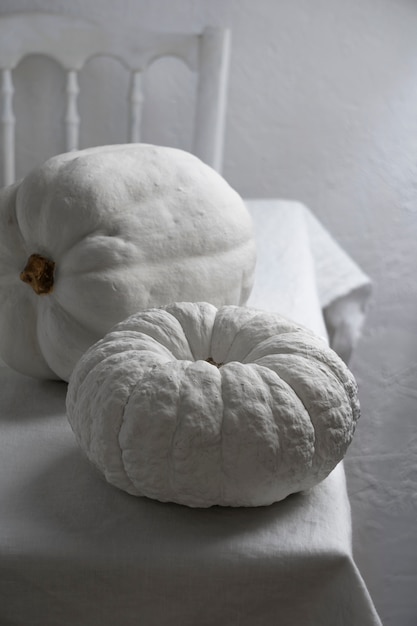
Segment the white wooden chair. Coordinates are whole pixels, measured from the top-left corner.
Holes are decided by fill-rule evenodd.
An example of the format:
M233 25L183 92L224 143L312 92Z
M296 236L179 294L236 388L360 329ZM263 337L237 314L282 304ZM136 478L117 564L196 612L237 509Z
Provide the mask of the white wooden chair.
M96 24L60 15L43 13L20 13L0 16L0 68L2 75L1 88L2 162L2 184L7 185L15 181L15 128L13 71L25 57L36 54L46 55L59 63L66 72L66 113L65 118L66 150L73 150L79 147L80 119L77 103L79 91L78 73L90 58L103 55L116 58L127 68L130 74L128 135L119 142L141 142L141 123L143 104L143 76L146 69L154 60L164 56L173 56L182 59L191 70L198 73L196 104L192 150L197 156L217 170L221 171L222 159L230 44L230 32L226 29L209 27L199 34L135 32L134 38L107 30Z

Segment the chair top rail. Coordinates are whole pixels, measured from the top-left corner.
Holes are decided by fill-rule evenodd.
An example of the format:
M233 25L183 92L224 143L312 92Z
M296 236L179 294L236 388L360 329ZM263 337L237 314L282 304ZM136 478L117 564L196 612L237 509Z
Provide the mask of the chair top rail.
M80 70L89 58L105 55L116 58L131 71L142 71L155 60L164 56L173 56L182 59L191 70L197 71L199 66L199 48L201 33L171 33L142 31L137 29L132 29L122 34L108 30L93 22L51 13L29 13L25 12L0 16L0 68L14 69L24 57L36 54L45 55L54 59L66 70Z

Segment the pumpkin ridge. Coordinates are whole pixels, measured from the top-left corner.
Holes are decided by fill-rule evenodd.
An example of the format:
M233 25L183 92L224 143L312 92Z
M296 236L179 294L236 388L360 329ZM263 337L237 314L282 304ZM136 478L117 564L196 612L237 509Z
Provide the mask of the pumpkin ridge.
M269 410L268 419L273 423L276 437L277 446L279 454L274 456L276 465L275 468L274 473L276 473L280 464L281 466L281 460L280 456L281 450L281 443L279 437L278 427L276 423L275 415L273 410L274 406L272 394L269 384L265 384L264 378L262 377L261 372L263 370L267 371L267 368L261 368L256 365L252 365L251 369L255 376L260 382L264 388L264 392L267 396L268 402L263 405L267 405ZM271 370L269 371L276 375L276 373Z
M225 363L229 358L230 352L232 352L236 342L241 341L243 334L251 331L251 326L257 323L257 321L262 319L266 312L260 310L252 309L254 315L249 319L248 319L238 328L230 345L225 359ZM269 331L267 336L259 343L256 343L255 347L250 348L248 352L243 357L239 359L242 363L247 362L249 356L253 350L279 332L279 336L289 335L290 333L299 334L303 329L297 325L292 321L280 315L281 321L285 319L287 325L291 323L291 327L287 329L281 327L281 322L280 324L280 330ZM269 316L276 321L276 315L270 312ZM309 333L308 329L306 329Z
M114 255L117 244L121 243L116 251L117 253L117 265L124 269L128 266L138 265L143 262L143 259L138 259L137 263L132 263L132 260L128 253L138 254L137 248L132 243L124 233L113 233L111 228L107 227L108 232L98 228L84 233L79 239L72 242L64 249L60 250L59 254L61 265L65 265L67 271L74 275L93 275L104 270L114 269L115 261ZM99 243L100 245L99 250L100 254L98 262L94 254L93 260L89 259L90 267L85 267L85 259L83 258L84 248L88 249L93 245ZM105 255L109 258L104 259ZM96 266L92 265L94 262Z
M182 389L183 389L184 377L185 372L189 369L192 363L191 361L177 361L177 362L182 369L179 379L179 384L176 395L176 402L175 413L176 421L174 430L169 444L167 458L169 482L171 491L173 493L177 493L176 477L177 471L174 456L174 441L180 426L181 418L179 409L181 405Z
M326 350L321 354L315 350L312 356L315 360L324 364L328 371L337 382L343 389L349 401L352 414L352 418L355 424L360 418L360 406L358 396L357 397L358 387L356 381L348 368L347 370L340 358L326 345ZM306 359L308 355L303 353L298 355L305 359Z
M358 406L357 393L357 384L353 376L327 344L324 343L320 350L314 349L308 350L304 349L300 350L300 346L295 346L294 350L287 348L277 353L271 353L263 356L280 355L290 355L302 358L309 362L313 359L319 363L324 365L332 376L344 390L350 402L353 417L356 422L360 416L360 410ZM264 357L260 357L252 362L255 363Z
M134 331L130 330L129 332L132 333L132 337L133 341L144 338L149 341L150 345L146 347L141 347L131 348L134 350L141 353L144 352L148 352L157 355L162 355L161 347L165 352L164 356L167 356L171 360L176 360L176 358L172 351L165 345L159 341L154 337L146 332L140 331ZM122 347L119 351L123 351Z
M224 387L224 372L223 368L219 368L219 370L221 381L220 387L222 406L220 425L219 432L220 432L219 459L220 470L218 475L219 477L219 483L218 487L219 497L219 502L220 504L225 501L225 486L224 479L225 475L224 466L224 449L223 427L225 419L225 410Z
M111 353L102 358L92 366L87 373L87 375L96 370L101 364L106 362L110 360L120 354L126 355L127 359L134 355L139 354L144 356L148 354L153 357L159 356L163 358L163 357L160 353L154 352L151 350L144 350L133 348L127 349L121 345L120 349L112 351ZM169 358L168 360L162 362L169 362Z
M178 359L173 350L178 347L172 344L171 336L173 330L182 332L177 334L177 338L181 340L189 349L189 356L193 356L186 334L178 319L163 308L155 308L147 311L141 311L136 314L136 319L148 325L140 330L136 330L129 325L127 320L122 321L113 328L113 332L129 332L135 335L141 335L148 338L162 347L171 355L172 359ZM159 321L159 326L154 322L149 322L146 316L150 310L153 315L165 315L169 318L165 321L174 320L176 328L171 329L167 327ZM163 332L161 332L161 325L163 328ZM179 360L183 360L181 357Z
M20 197L22 194L22 182L24 181L20 181L14 184L16 188L13 190L14 198L12 196L11 203L14 221L17 227L16 230L21 243L22 247L26 254L28 253L27 248L27 242L23 232L21 218L19 217L18 204L21 202ZM4 190L10 189L6 187ZM1 199L0 204L1 206Z
M217 309L212 329L210 343L210 350L209 354L213 357L219 358L219 353L222 355L220 360L224 363L228 362L231 348L235 340L237 329L242 323L240 317L250 316L251 317L258 315L257 311L250 307L241 307L234 305L224 305ZM233 319L236 314L238 318L236 321ZM227 340L223 336L226 332ZM222 338L219 345L219 337Z
M83 347L75 346L77 353L76 362L80 359L88 348L98 340L96 333L92 333L91 330L81 323L71 314L66 310L56 298L54 291L49 298L45 298L40 301L38 306L42 307L38 312L36 320L37 338L43 356L49 368L56 373L59 378L68 382L70 374L65 366L62 367L63 357L67 357L67 353L63 353L60 366L57 369L56 364L52 364L53 359L57 354L55 350L47 350L46 346L56 345L61 337L64 324L61 323L60 333L58 337L52 338L50 320L47 333L44 327L45 318L48 314L52 316L51 320L58 317L67 324L77 328L78 333L83 333ZM68 343L66 344L67 352L71 349L72 345ZM59 309L59 316L56 314ZM65 375L63 369L66 369Z
M287 383L294 393L300 399L308 414L315 433L315 439L313 463L320 474L323 468L323 454L316 448L316 442L320 447L322 443L322 436L318 437L318 428L323 412L316 413L309 409L299 392L299 385L294 385L287 379L292 377L293 372L289 373L286 369L288 367L286 364L286 367L274 369L283 381ZM338 387L340 389L344 392L344 396L346 400L351 414L352 424L349 439L353 438L353 433L355 429L355 414L352 406L351 399L347 392L343 383L334 373L329 367L328 369L326 362L322 362L323 367L326 369L321 371L325 377L331 377ZM319 418L316 425L316 416Z
M75 405L78 400L78 392L84 379L99 366L102 361L106 361L110 358L120 353L120 352L129 353L135 350L132 348L127 350L125 345L118 343L115 350L111 342L114 338L114 334L110 333L95 343L94 346L94 354L90 347L81 358L77 368L78 378L81 382L77 385L73 381L69 387L67 395L67 400L71 399L71 403ZM100 351L99 358L95 359L93 357L97 350L103 350L104 354ZM108 349L112 348L111 352L106 353L106 348Z
M48 378L53 380L58 378L48 362L43 352L38 332L38 302L31 292L22 285L24 299L19 308L21 316L16 319L16 303L18 302L15 297L17 291L14 278L10 297L2 299L0 306L1 317L0 324L2 339L2 343L12 341L14 349L11 353L2 357L7 364L14 369L19 370L18 366L15 362L16 350L16 340L11 333L7 332L7 326L4 320L10 320L19 331L19 335L17 339L19 347L23 350L28 359L25 362L26 367L20 370L23 374L37 378ZM32 339L29 351L24 344L20 343L20 336L24 336L25 332L29 327Z
M139 495L139 493L128 472L124 460L123 451L120 440L120 432L125 421L125 412L133 391L137 385L137 381L130 387L127 398L122 407L120 419L120 426L116 435L115 435L118 445L116 446L112 446L112 456L116 450L117 458L119 458L120 464L124 474L124 478L130 485L129 493ZM115 365L112 372L119 369L120 360L116 360ZM108 357L116 357L121 353L116 353ZM104 474L107 479L107 468L104 468ZM105 364L108 359L106 359L100 362ZM120 408L120 403L118 403L118 404ZM91 434L91 428L90 430L90 436Z
M191 356L192 356L193 361L196 361L195 353L193 352L188 335L183 325L176 315L174 315L172 311L167 311L172 318L175 319L181 328L185 339Z
M267 354L303 354L307 357L314 357L316 351L310 347L308 355L305 353L299 351L300 347L305 347L305 341L301 344L296 343L300 336L300 329L296 329L292 328L282 332L276 333L271 332L258 343L255 344L250 350L245 357L247 363L256 362L260 357L252 361L250 360L252 353L263 349L264 343L268 348L267 343L278 336L281 342L281 338L285 338L286 342L278 352L271 352L269 347ZM320 346L321 349L328 348L327 344L323 342ZM292 341L292 345L286 345L289 339ZM314 336L313 339L318 340L319 336ZM321 358L319 354L318 358Z
M204 350L202 350L201 342L210 344L213 329L211 324L207 325L205 322L208 316L217 311L215 306L205 302L195 302L191 303L183 302L181 303L175 303L165 306L164 309L168 312L178 321L182 328L186 339L188 343L190 353L195 361L205 358L210 352L210 345L204 345ZM196 342L195 348L193 348L194 342Z
M241 360L242 363L251 363L250 359L249 358L251 354L254 350L259 348L262 344L270 339L272 335L268 335L268 337L267 337L254 347L250 348L250 349ZM280 336L287 336L295 331L291 330L293 329L285 331L280 332ZM240 329L239 331L236 335L231 347L229 351L229 353L231 349L236 338L238 341L238 334L240 333Z
M169 259L159 254L154 257L148 255L144 257L138 257L137 260L129 260L128 265L131 269L135 267L140 268L145 261L148 267L153 268L166 267L167 261L170 263L180 263L184 262L188 263L193 260L208 259L212 258L217 260L220 255L226 257L230 252L234 256L236 252L240 250L239 246L230 247L228 248L201 253L187 253L175 255L173 259ZM84 243L84 241L99 235L94 233L89 232L82 236L81 240L71 243L64 251L60 253L61 259L67 261L66 256L72 253L73 249ZM97 273L98 269L90 269L78 268L75 272L72 268L71 273L76 274L93 274ZM116 237L126 244L133 244L126 234L122 233ZM245 252L245 246L249 247L250 251L253 250L253 242L249 239L242 243L242 253ZM115 271L119 270L123 272L125 270L127 263L120 263L119 268L111 268ZM113 235L104 235L111 240L116 236ZM110 265L114 264L113 260Z
M251 365L256 369L258 375L263 382L266 382L272 403L271 408L272 417L277 430L277 436L280 455L278 460L280 468L284 462L286 466L285 453L288 447L288 435L286 432L280 433L278 418L274 411L274 400L273 395L269 386L268 376L273 375L277 380L278 387L285 387L291 389L293 402L302 406L304 410L304 416L312 426L314 438L312 445L312 453L309 458L308 469L311 469L314 457L316 436L316 429L310 418L309 412L302 399L293 389L290 384L275 371L266 366L255 364ZM284 410L287 414L288 409ZM285 429L288 425L284 424ZM279 437L283 434L283 438Z
M76 407L81 403L81 407L84 416L82 429L77 428L77 434L76 432L77 441L84 449L89 460L93 461L91 458L90 452L92 436L91 429L92 419L93 419L92 415L85 411L84 404L84 392L88 384L91 373L89 370L79 385L77 385L75 401L73 403L73 412L77 415L79 415L80 409ZM72 395L67 395L67 407L69 397L72 401ZM74 423L78 421L76 419Z
M224 362L228 362L229 360L229 356L236 342L241 331L251 323L254 318L252 317L251 319L246 321L236 332L230 345L227 353L225 356ZM256 313L254 317L257 318L259 317L259 313ZM246 354L241 360L242 363L246 357Z
M123 407L122 414L120 422L120 426L118 430L117 436L117 440L119 444L119 447L121 464L123 468L125 476L132 486L136 494L140 495L140 493L133 481L127 468L125 460L125 451L123 448L121 441L121 433L122 429L126 422L126 411L133 393L142 381L140 379L132 387L130 391L126 402Z
M13 257L15 250L19 249L19 253L21 252L22 256L27 257L28 254L26 241L23 235L19 222L17 210L17 196L21 185L21 181L0 189L0 207L4 207L8 226L13 230L12 237L8 236L6 240L2 242L1 248L1 254L6 256L6 263L1 263L0 274L2 284L9 275L9 280L14 282L15 278L14 272L15 264ZM13 266L13 272L10 271Z
M318 455L317 454L316 444L319 442L317 430L318 431L315 421L311 417L310 412L303 399L299 394L292 384L283 376L275 370L271 370L275 372L280 378L291 390L301 403L307 415L312 426L314 432L313 451L311 459L311 468L313 468ZM317 466L316 468L315 468L317 473Z
M117 436L122 454L122 464L126 475L129 481L133 486L136 495L155 498L155 486L149 482L144 485L139 482L134 478L129 470L129 466L125 459L127 450L122 447L122 431L124 426L128 427L133 418L137 420L137 413L133 414L129 423L126 414L137 391L142 385L144 380L152 379L156 368L160 371L164 369L167 364L171 364L171 361L162 361L158 363L154 363L142 371L139 378L130 391L128 399L123 408L123 418ZM172 495L176 490L172 488L171 481L171 468L174 472L174 468L169 464L168 471L163 470L170 484L169 490ZM157 499L163 501L167 500L166 496ZM183 363L183 361L174 360L178 363ZM168 461L169 448L166 455ZM178 392L175 396L178 397Z

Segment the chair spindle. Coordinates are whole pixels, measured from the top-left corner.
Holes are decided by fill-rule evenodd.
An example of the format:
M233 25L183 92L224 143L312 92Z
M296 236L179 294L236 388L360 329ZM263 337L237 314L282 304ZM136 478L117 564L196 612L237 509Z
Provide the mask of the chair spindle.
M129 141L133 143L140 142L141 140L141 127L143 104L144 100L143 89L142 72L136 71L131 73L131 81L129 97Z
M2 139L3 167L3 185L8 185L13 183L15 179L15 118L13 110L13 99L14 89L11 69L6 68L2 70L2 81L1 90L2 110L1 121L3 134Z
M67 151L78 150L79 138L80 119L78 111L77 100L79 92L78 77L76 70L69 70L67 73L67 84L66 88L67 100L66 119L65 117L66 129L66 145Z

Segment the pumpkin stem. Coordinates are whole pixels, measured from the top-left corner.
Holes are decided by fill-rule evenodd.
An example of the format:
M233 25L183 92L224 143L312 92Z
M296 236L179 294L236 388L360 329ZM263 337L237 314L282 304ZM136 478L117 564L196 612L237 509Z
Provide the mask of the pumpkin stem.
M49 294L53 290L54 280L54 273L55 263L52 261L38 254L32 254L29 258L24 269L20 274L20 279L32 287L36 294L41 295Z
M212 357L208 357L205 361L218 368L220 368L223 364L224 363L219 363L215 362L213 358Z

